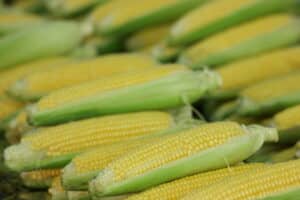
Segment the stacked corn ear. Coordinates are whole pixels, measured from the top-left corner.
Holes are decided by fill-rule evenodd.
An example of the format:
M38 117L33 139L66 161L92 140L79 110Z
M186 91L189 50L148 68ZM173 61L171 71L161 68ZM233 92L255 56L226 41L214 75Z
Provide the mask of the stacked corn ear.
M300 103L300 84L299 86L300 75L299 71L293 73L270 79L268 79L253 85L241 91L241 104L238 111L238 115L243 116L249 116L253 117L258 116L265 116L274 114L289 107L294 106Z
M157 142L146 145L117 159L109 164L90 184L89 191L96 197L116 195L141 191L153 186L182 177L193 174L226 167L226 166L238 163L244 160L260 149L264 142L278 141L278 136L275 129L262 127L257 125L246 127L233 122L217 122L197 126L191 129L183 131L165 138Z
M46 12L46 8L42 0L16 0L14 1L13 2L13 6L14 8L28 12L31 12L40 14L44 14Z
M243 165L232 166L223 169L208 171L210 172L201 173L175 180L175 181L168 182L155 187L140 193L132 196L128 198L128 200L151 199L171 200L176 199L180 199L196 189L203 188L212 184L218 181L234 176L248 172L255 169L257 170L260 169L262 170L268 166L264 164L241 164Z
M10 86L9 93L14 96L24 100L37 100L49 93L56 90L96 79L107 77L117 74L133 71L151 68L157 64L150 58L150 57L138 54L126 54L113 54L74 62L66 63L54 68L42 70L37 72L28 74Z
M249 57L258 55L268 51L296 44L300 39L300 31L299 20L294 16L287 14L277 14L261 18L224 31L217 34L204 40L194 44L183 52L179 59L180 62L188 65L194 69L202 68L206 66L213 67Z
M154 45L163 40L167 34L170 28L171 24L164 24L160 25L144 29L136 33L132 36L126 41L126 48L132 51L138 51L147 52L151 51Z
M23 137L20 144L9 146L5 152L5 161L7 166L12 169L18 171L29 171L38 169L55 168L63 167L71 161L78 154L92 148L103 145L110 145L117 142L126 141L126 140L150 135L173 126L175 122L173 116L165 112L152 112L145 112L125 114L115 115L78 121L51 127L39 128L32 133Z
M81 32L80 27L77 23L73 22L61 21L55 22L48 22L34 27L30 29L26 29L6 36L0 39L0 52L1 50L0 59L1 61L0 66L0 70L13 67L18 64L48 57L61 55L67 53L78 45L81 39Z
M284 12L296 9L299 7L299 2L295 0L289 0L285 1L277 0L246 0L242 1L236 0L216 0L209 3L190 12L175 23L172 28L168 40L169 45L182 46L190 45L198 41L206 38L212 35L223 31L234 26L238 26L242 24L261 17L276 13Z
M219 92L217 90L216 94L212 94L212 98L219 98L226 97L224 98L234 97L238 96L238 92L244 88L263 80L275 77L284 75L291 72L299 70L300 62L300 48L296 46L297 47L285 48L267 53L261 55L253 58L243 59L243 60L220 66L216 71L219 73L222 78L223 82ZM233 79L232 77L233 73L235 75Z
M151 53L154 58L160 62L165 63L169 62L173 62L177 60L179 55L180 55L183 50L181 47L171 47L166 44L167 43L163 41L153 46Z
M282 162L288 161L296 159L297 148L296 146L292 146L292 147L285 148L280 150L281 151L276 152L270 156L270 158L269 162L277 163Z
M237 110L239 107L239 103L235 100L231 101L229 101L224 103L218 107L212 113L210 117L210 120L216 121L220 121L228 118L233 115L233 114L237 112Z
M300 140L300 104L296 106L292 107L282 111L278 113L273 117L273 121L275 126L279 131L279 139L280 143L292 143L292 144Z
M50 187L54 178L60 175L60 169L48 169L46 170L40 170L28 172L25 172L21 173L21 178L25 186L30 187L28 188L43 189Z
M18 111L22 108L24 104L8 97L6 96L0 96L0 130L2 130L6 128L7 124L10 120L10 119L14 117Z
M88 191L67 191L67 194L68 200L92 200L92 198L89 193Z
M174 127L153 135L146 137L135 139L130 140L109 145L100 146L94 149L85 152L73 158L72 162L66 166L63 170L62 176L62 180L64 188L71 190L88 190L88 183L94 178L111 162L115 159L139 147L143 146L147 144L156 142L162 139L161 138L169 136L171 134L175 134L180 131L189 129L201 123L200 121L186 121L181 123Z
M51 13L56 16L65 17L73 17L84 14L88 12L92 9L98 5L106 4L105 3L111 1L109 0L43 0L46 6Z
M41 17L31 14L21 12L13 11L8 10L0 13L0 36L3 36L17 31L22 29L34 26L43 22L43 20Z
M161 66L157 68L112 76L107 78L100 79L76 86L59 90L44 97L30 110L29 116L30 122L34 125L47 125L61 123L74 120L101 115L129 112L134 112L143 110L168 109L190 104L200 99L208 93L216 89L220 84L220 78L216 73L209 71L192 71L181 65L172 64L165 66Z
M262 199L266 200L277 199L297 199L299 196L300 180L300 176L299 169L300 160L293 161L285 162L272 165L262 170L253 170L240 175L237 175L224 180L222 180L210 186L198 189L181 199L188 200L195 200L199 199L204 200L217 200L225 198L229 200L238 199L248 200L253 199Z
M174 20L196 7L201 5L208 0L187 0L183 1L175 0L160 0L148 1L141 3L136 0L118 1L114 2L110 5L114 5L109 8L107 14L103 17L101 21L97 22L97 30L103 35L111 35L119 37L135 32L148 27L169 22Z
M298 142L296 146L297 150L296 153L296 157L299 158L300 158L300 142Z
M18 112L18 114L10 120L7 124L5 136L7 140L10 144L14 144L19 143L23 135L24 135L33 128L33 127L28 124L27 119L27 114L25 110L21 110L23 111Z
M58 176L57 177L56 176L52 182L51 186L48 190L48 191L51 196L51 200L68 200L67 193L67 191L62 187L61 182L61 178L62 177Z

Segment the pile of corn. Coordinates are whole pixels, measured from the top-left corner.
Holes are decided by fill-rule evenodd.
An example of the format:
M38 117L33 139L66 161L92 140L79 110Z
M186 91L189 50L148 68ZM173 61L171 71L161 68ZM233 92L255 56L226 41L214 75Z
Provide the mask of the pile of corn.
M58 200L240 200L273 200L286 199L295 200L300 198L300 127L300 22L298 15L300 10L300 0L153 0L149 1L131 0L11 0L0 3L0 200L39 200L47 199Z

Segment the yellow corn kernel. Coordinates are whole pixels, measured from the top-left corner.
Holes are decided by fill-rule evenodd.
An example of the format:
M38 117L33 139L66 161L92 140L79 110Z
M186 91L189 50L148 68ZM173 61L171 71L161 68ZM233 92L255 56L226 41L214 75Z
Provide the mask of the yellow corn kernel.
M176 200L181 198L192 191L203 187L208 186L218 181L231 176L235 176L239 174L247 172L254 169L258 170L259 168L263 169L267 166L263 164L243 164L245 165L240 165L222 169L210 171L205 173L201 173L191 176L186 177L170 182L163 184L136 195L131 196L127 200L153 199L170 200Z
M270 196L270 195L286 191L300 186L300 160L299 160L276 164L259 171L255 170L239 175L232 177L216 183L208 187L202 188L183 198L183 200L224 200L222 199L231 200L246 200L259 199Z
M262 55L254 58L250 58L235 62L227 65L221 66L217 70L221 76L223 81L222 89L224 90L239 89L243 88L259 81L288 73L295 70L299 69L300 63L300 50L299 46L294 48L290 48L279 50Z
M53 199L67 199L67 191L65 191L62 185L61 180L61 176L58 176L53 179L52 184L48 191L52 198Z
M149 57L137 54L116 54L97 58L79 62L80 63L71 63L55 68L34 73L24 77L23 81L26 88L24 92L30 94L46 94L50 92L61 88L70 86L95 79L103 78L111 75L116 74L133 71L134 70L147 69L152 67L157 64Z
M270 32L286 25L293 20L292 16L287 14L278 14L269 16L243 24L237 27L226 30L207 39L199 42L190 47L184 54L188 60L192 62L202 59L206 57L210 54L221 51L226 51L226 49L230 47L238 44L251 38Z
M145 145L137 151L133 152L130 152L130 156L124 156L110 164L104 169L112 173L105 173L101 180L111 180L111 175L113 174L112 182L124 180L129 177L137 176L145 173L150 170L179 159L190 156L195 153L201 151L223 144L230 138L244 134L245 132L239 124L232 122L216 122L218 123L204 124L175 135L171 135L165 139L157 142ZM144 162L144 158L152 158L152 162L147 163L147 165L138 164ZM136 165L141 167L133 170L128 170L134 162Z
M296 92L300 92L300 86L299 82L300 78L300 74L299 72L297 73L292 73L284 76L266 80L267 81L260 82L247 88L241 92L242 96L245 97L254 102L261 102L269 100L275 98L283 96Z
M116 7L125 3L124 0L110 0L110 1L104 4L99 6L92 11L90 15L92 21L96 24L100 22L105 17Z
M115 115L89 119L61 125L55 127L43 128L37 130L37 132L28 135L22 139L22 142L28 143L33 150L46 152L48 156L57 156L69 153L79 152L83 150L101 145L111 144L117 142L124 141L128 139L149 135L168 128L173 125L173 119L170 114L163 112L141 112L139 113L135 113Z
M86 152L74 158L72 161L73 164L77 173L83 173L90 172L96 170L102 169L103 168L117 157L118 157L133 149L151 142L152 142L159 139L155 137L150 137L152 138L139 139L135 139L108 145L101 146Z
M118 26L132 19L137 18L141 15L147 14L159 9L162 7L167 6L173 3L176 3L177 0L159 0L143 1L143 3L140 2L140 0L128 0L121 3L120 3L111 10L106 17L105 16L101 22L102 27L103 26L107 26L111 27Z
M187 68L183 66L179 65L170 65L172 66L156 68L145 70L138 70L134 72L119 74L106 78L100 79L93 81L81 84L70 88L62 89L47 96L39 101L37 105L41 109L47 109L59 106L72 101L77 101L75 99L86 98L92 95L100 94L107 91L126 87L158 79L183 70L187 70Z
M12 99L5 96L4 96L0 98L0 120L2 120L7 117L13 114L18 111L18 110L22 108L23 104Z
M165 37L169 30L170 26L170 24L162 24L164 25L160 25L153 27L147 28L135 34L129 38L126 44L129 49L134 50L142 49L146 48L153 47L153 45L159 42Z
M60 175L61 169L48 169L44 170L40 170L28 172L25 172L21 173L21 176L23 180L40 181L47 179L56 177Z
M4 93L7 88L13 83L24 76L40 70L46 70L54 67L54 66L69 62L70 62L70 58L57 57L53 57L55 58L40 59L42 60L35 61L20 65L12 69L5 70L0 72L0 95Z
M300 105L297 106L293 107L292 107L285 110L275 115L274 120L276 125L278 129L282 130L292 128L299 126L300 126Z
M228 15L232 12L254 1L252 0L242 0L244 1L236 0L217 0L209 3L196 9L189 13L178 21L172 28L171 31L171 37L177 37L193 31L198 28L206 25L212 22L222 18L227 15Z

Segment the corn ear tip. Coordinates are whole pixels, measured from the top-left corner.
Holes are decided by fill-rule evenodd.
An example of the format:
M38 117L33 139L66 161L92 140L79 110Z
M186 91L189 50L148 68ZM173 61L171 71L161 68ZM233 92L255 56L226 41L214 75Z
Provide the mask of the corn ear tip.
M275 128L266 127L258 125L250 125L246 127L247 131L251 133L260 133L264 135L264 141L269 142L277 142L279 141L279 137L277 129Z

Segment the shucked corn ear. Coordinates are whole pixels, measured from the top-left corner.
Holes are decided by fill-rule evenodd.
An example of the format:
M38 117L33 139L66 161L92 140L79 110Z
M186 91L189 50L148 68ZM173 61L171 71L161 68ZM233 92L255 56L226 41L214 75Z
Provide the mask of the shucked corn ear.
M181 124L174 127L150 136L151 137L146 137L135 139L130 140L109 145L100 146L96 148L79 155L73 158L72 162L63 169L62 181L65 188L69 190L77 190L88 189L88 182L94 178L111 162L115 159L133 150L146 144L151 143L158 141L163 137L166 137L177 132L191 128L202 122L195 121L190 122L184 122Z
M47 57L55 56L59 55L64 54L71 50L79 44L81 36L79 25L74 22L65 22L62 21L58 22L47 22L29 29L26 29L13 34L8 35L0 39L0 59L1 61L0 66L0 70L4 68L12 67L15 65Z
M163 40L164 36L165 37L169 30L171 25L169 24L164 24L156 26L148 28L147 28L138 32L133 35L127 40L126 45L129 50L139 50L151 47L157 43Z
M271 199L287 199L296 199L299 197L300 179L300 160L296 160L272 165L262 170L255 170L220 181L208 187L195 191L191 194L186 196L183 200L219 200L223 199L230 200L240 199L247 200L258 199L262 199L267 200L269 196ZM291 194L290 198L286 198Z
M41 17L36 16L32 14L25 13L13 11L5 11L0 13L0 35L4 35L10 33L20 30L23 28L28 28L28 27L36 25L44 21L43 20Z
M67 192L63 187L61 183L61 178L62 177L58 176L53 179L51 187L48 190L48 191L51 196L51 200L68 200L67 193Z
M180 62L185 63L196 69L207 66L214 67L244 58L260 54L264 52L295 44L300 40L300 31L299 20L288 14L277 14L258 19L219 33L195 44L190 47L183 52L180 58Z
M25 170L30 170L46 168L55 168L64 166L76 155L88 149L101 145L108 145L117 142L148 135L161 131L170 127L174 124L174 120L172 116L165 112L156 112L145 112L125 114L115 115L79 121L52 127L38 129L34 132L23 137L20 144L8 147L5 152L5 159L7 166L14 170L20 171Z
M210 171L205 173L201 173L172 181L158 186L145 191L139 194L132 196L126 199L128 200L151 199L169 200L173 200L180 199L194 190L208 186L218 181L223 179L250 171L254 169L264 169L266 166L263 164L247 164L243 165L240 165L226 168L217 170Z
M117 75L89 82L76 86L56 91L41 99L29 112L30 122L35 125L48 125L100 115L158 109L167 109L195 102L208 92L218 87L220 83L219 76L213 72L207 71L202 71L194 72L181 65L168 65L152 69Z
M98 24L98 29L101 34L105 35L109 35L120 36L129 34L150 26L169 22L174 20L181 16L188 11L198 6L207 1L208 0L183 0L185 1L177 0L159 0L145 1L142 3L138 0L126 0L128 1L118 2L116 6L112 8L102 20Z
M93 8L99 4L105 3L107 1L111 1L109 0L44 0L45 3L47 7L53 14L61 16L75 16L80 14L85 13Z
M46 70L50 68L53 68L54 66L71 62L71 58L57 57L53 57L51 58L41 59L16 66L15 68L5 70L0 72L0 94L4 94L6 90L8 90L9 86L22 77L35 72L38 71Z
M28 172L25 172L21 173L21 177L23 182L26 187L33 188L46 188L50 187L54 178L60 175L60 169L50 169L46 170L40 170Z
M299 83L300 77L300 72L293 72L293 73L283 76L270 79L260 82L245 89L241 93L242 99L238 114L242 116L260 116L273 114L286 108L296 105L300 103L300 87Z
M239 90L260 81L278 76L292 72L300 69L300 47L296 46L291 48L286 48L260 55L260 56L242 60L227 65L221 66L216 71L221 75L223 82L222 87L221 85L222 92L227 92ZM234 74L234 77L231 76Z
M68 63L55 68L41 71L34 73L29 74L18 81L9 89L10 93L20 98L25 99L29 99L36 100L52 91L62 88L78 84L83 82L90 81L96 79L107 77L114 74L119 74L136 70L146 69L152 67L157 64L149 57L144 55L134 54L111 54L113 55L102 56L98 58L89 59L74 63Z
M296 106L292 107L285 110L276 114L274 117L274 122L275 126L279 129L279 138L281 143L294 143L300 140L300 104Z
M197 41L205 38L211 35L222 31L233 26L241 24L259 17L289 10L299 7L300 3L296 0L288 0L284 1L280 0L242 0L244 1L236 0L216 0L192 11L182 18L172 27L169 38L169 44L174 45L189 45Z
M277 141L277 133L275 129L266 128L258 126L253 126L245 127L233 122L218 122L214 123L204 124L168 137L157 142L146 145L117 159L109 164L90 184L89 189L94 196L116 195L131 192L137 192L159 184L179 178L197 173L225 167L229 165L237 163L245 159L257 151L262 146L265 141Z

